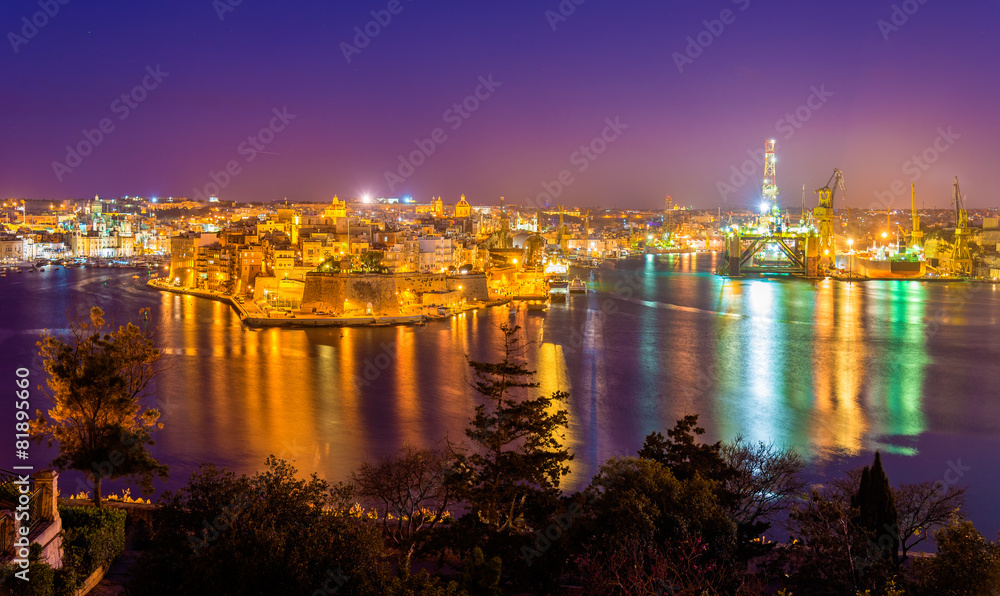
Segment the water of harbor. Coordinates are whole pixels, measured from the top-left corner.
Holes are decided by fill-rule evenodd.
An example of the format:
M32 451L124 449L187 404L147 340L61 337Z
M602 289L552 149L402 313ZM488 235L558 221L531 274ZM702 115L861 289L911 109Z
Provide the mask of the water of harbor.
M810 460L809 477L818 483L868 461L879 448L892 481L942 480L969 486L968 516L988 538L1000 531L1000 513L992 504L1000 492L1000 391L1000 292L995 285L898 281L732 280L712 275L718 256L709 253L630 260L617 270L594 270L593 293L573 296L542 314L521 312L511 317L506 307L478 310L420 327L289 330L244 328L231 308L219 302L147 290L143 271L104 269L60 269L0 276L0 382L14 386L16 368L29 367L36 385L44 380L34 344L42 330L65 330L68 313L99 305L120 323L149 306L168 367L158 381L151 403L164 411L154 454L171 468L170 479L158 488L179 488L200 462L213 462L243 473L258 470L269 453L292 459L303 472L315 472L332 481L345 480L362 460L390 453L405 443L430 447L446 439L462 440L464 427L478 401L470 385L466 358L495 359L502 322L517 321L528 344L526 356L545 392L569 391L566 442L575 455L567 488L578 488L609 456L635 454L647 433L667 428L686 413L698 413L711 441L741 435L795 449ZM0 438L14 435L11 399L0 408ZM54 454L53 449L32 444L31 463L42 468ZM12 438L0 451L0 468L16 465ZM63 493L78 491L78 474L64 475ZM34 406L45 407L40 390L34 389ZM591 269L573 271L589 282Z

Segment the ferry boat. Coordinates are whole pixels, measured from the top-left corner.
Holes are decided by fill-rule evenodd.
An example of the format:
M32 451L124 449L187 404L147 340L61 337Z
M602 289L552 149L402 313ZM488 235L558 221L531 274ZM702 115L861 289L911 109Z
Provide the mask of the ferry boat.
M588 289L587 284L578 277L576 277L569 283L568 288L568 292L572 294L583 294L587 293Z

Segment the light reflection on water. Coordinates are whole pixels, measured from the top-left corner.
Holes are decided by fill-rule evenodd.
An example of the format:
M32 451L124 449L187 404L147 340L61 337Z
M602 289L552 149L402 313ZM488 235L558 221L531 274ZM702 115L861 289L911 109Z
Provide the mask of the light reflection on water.
M529 366L537 369L542 391L568 390L570 419L565 442L576 455L566 487L577 488L610 456L634 453L648 432L665 430L686 413L698 413L711 441L742 435L796 449L818 466L876 449L929 460L936 470L950 456L921 453L921 436L1000 439L1000 413L996 378L1000 341L987 327L1000 321L1000 296L992 285L973 291L948 284L890 281L847 284L830 280L732 280L714 276L715 254L629 261L628 269L595 273L597 293L571 297L566 305L556 304L544 315L519 312ZM495 359L501 323L511 320L506 308L484 309L422 327L248 331L225 304L149 291L119 273L121 285L101 291L102 280L116 279L111 271L73 270L0 283L0 298L10 311L3 333L7 370L31 360L34 329L64 327L66 304L97 302L120 318L151 305L170 367L158 384L158 399L165 412L155 452L172 470L169 487L180 487L200 461L213 461L241 472L257 470L269 453L293 459L300 468L334 481L347 479L362 460L392 452L405 442L424 447L465 438L463 430L477 403L465 357ZM27 287L38 293L32 301L20 299ZM57 299L53 287L72 296Z

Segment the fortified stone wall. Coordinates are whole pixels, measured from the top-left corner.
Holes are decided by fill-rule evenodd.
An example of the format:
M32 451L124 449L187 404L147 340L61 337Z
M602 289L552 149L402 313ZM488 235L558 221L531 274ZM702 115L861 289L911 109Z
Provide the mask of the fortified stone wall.
M467 275L450 276L446 278L446 286L442 289L455 290L461 287L462 297L469 301L488 301L488 294L487 279L485 274Z
M374 274L351 274L346 278L345 291L346 307L351 310L366 310L368 303L372 305L372 315L400 315L399 299L395 282L393 276Z
M418 294L429 291L446 289L446 274L439 274L406 273L402 274L395 274L396 285L401 289L409 289Z
M486 301L488 297L486 276L482 274L450 276L439 274L425 274L413 273L392 275L309 272L306 276L301 309L306 312L325 312L340 314L344 313L345 299L349 310L364 310L371 302L374 315L399 315L399 292L409 289L417 294L437 290L459 290L467 301Z
M345 286L346 276L338 273L311 272L307 274L301 307L302 311L313 312L319 312L342 313L345 299Z

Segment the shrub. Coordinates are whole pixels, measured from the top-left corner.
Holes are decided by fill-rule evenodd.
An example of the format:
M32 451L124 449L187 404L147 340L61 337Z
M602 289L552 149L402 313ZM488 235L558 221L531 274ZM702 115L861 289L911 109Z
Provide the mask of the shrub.
M31 545L29 557L28 582L14 575L18 572L23 571L17 564L11 564L0 567L0 593L12 596L53 596L54 592L54 580L55 570L47 564L38 560L41 554L41 545L36 543Z
M85 578L99 567L109 565L120 555L125 545L125 531L126 511L121 509L86 507L59 507L63 525L63 542L64 564L75 569L78 577Z

